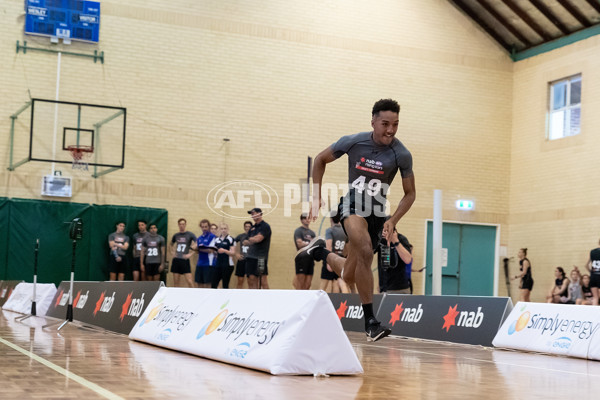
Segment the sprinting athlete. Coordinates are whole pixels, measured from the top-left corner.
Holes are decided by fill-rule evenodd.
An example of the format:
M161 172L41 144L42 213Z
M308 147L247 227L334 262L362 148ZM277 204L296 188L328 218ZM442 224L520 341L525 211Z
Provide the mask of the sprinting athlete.
M371 123L373 130L343 137L317 155L314 161L313 174L313 190L310 216L315 222L322 204L321 185L326 165L347 154L348 164L349 191L340 201L338 212L343 227L349 239L348 257L345 259L327 250L323 238L316 238L307 246L298 252L312 254L314 259L318 261L325 259L338 275L350 285L356 283L364 312L366 334L369 341L376 341L388 335L392 330L381 325L374 315L372 300L373 293L373 276L371 270L373 252L378 246L382 235L389 243L394 228L403 215L409 210L415 200L416 194L411 154L395 136L398 128L400 107L396 101L389 99L381 99L373 105ZM386 221L385 205L387 192L398 171L401 173L404 195L391 217Z

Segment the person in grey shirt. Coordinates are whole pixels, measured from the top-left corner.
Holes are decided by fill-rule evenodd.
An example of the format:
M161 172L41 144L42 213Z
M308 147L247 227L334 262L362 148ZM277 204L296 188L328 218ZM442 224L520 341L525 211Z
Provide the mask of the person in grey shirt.
M295 258L295 276L293 282L293 287L298 290L308 290L310 289L314 272L314 261L311 255L303 255L303 256ZM302 225L295 230L294 235L294 240L297 250L298 250L308 245L312 239L316 236L315 232L309 229L309 225L308 214L304 213L299 217Z
M194 250L196 247L196 241L197 239L194 233L186 230L187 222L185 218L180 218L178 221L179 232L175 233L172 238L170 247L172 258L171 271L173 274L174 286L179 288L182 276L183 276L188 287L194 287L194 283L192 279L190 262L189 260L192 255L190 249Z
M392 99L381 99L373 105L371 124L373 130L343 137L317 155L314 161L313 174L313 189L310 216L314 222L317 218L322 203L321 186L326 165L346 154L348 158L348 175L349 191L341 200L337 211L349 240L349 251L347 260L325 248L325 241L321 238L317 238L301 252L312 254L314 259L318 261L325 259L332 269L350 285L356 284L363 307L367 337L368 341L376 341L390 334L392 330L383 326L376 320L373 309L373 277L371 269L373 254L379 243L382 236L389 243L394 228L400 219L411 208L416 196L411 154L395 136L398 129L400 105ZM399 170L401 174L404 195L389 220L385 220L386 196L390 185Z
M325 230L326 249L342 257L345 257L345 246L348 240L339 220L336 213L330 219L331 226ZM350 293L350 290L345 283L335 272L329 265L328 267L326 260L323 260L323 266L322 264L320 290L336 293Z
M152 281L158 281L165 264L165 241L164 237L158 234L158 230L156 224L150 224L148 234L144 239L142 243L142 249L140 263L141 268L145 270L147 280Z
M147 223L143 220L139 220L137 224L138 224L138 231L132 236L132 240L134 244L132 253L133 257L132 268L133 280L136 281L142 280L146 280L144 274L140 275L141 270L140 265L140 255L142 247L142 242L145 236L148 234L147 229Z
M124 234L125 223L120 221L116 225L116 231L112 233L108 236L108 241L110 252L109 276L111 281L120 280L120 281L124 280L125 273L127 266L127 261L126 252L129 247L129 237Z

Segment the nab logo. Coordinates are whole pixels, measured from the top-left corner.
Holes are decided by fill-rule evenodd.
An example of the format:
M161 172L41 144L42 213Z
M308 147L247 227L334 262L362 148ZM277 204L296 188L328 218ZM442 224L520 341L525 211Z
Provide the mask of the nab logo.
M363 318L364 312L361 306L352 306L354 305L347 306L347 300L340 303L340 305L336 312L340 321L343 317L350 319L359 319Z
M481 307L478 307L476 312L470 311L457 311L457 304L453 307L449 307L448 313L443 317L444 321L445 321L442 329L446 329L447 333L452 326L457 326L471 328L478 328L482 323L484 318L484 314L481 310ZM459 316L458 322L456 322L456 317Z
M132 297L134 292L129 293L125 302L122 306L122 310L120 316L120 320L123 321L125 315L135 317L139 317L143 309L144 303L144 294L143 292L141 298L137 299Z
M102 292L102 293L99 299L96 303L96 306L94 312L94 316L96 315L98 311L106 313L108 313L112 307L115 297L115 292L113 292L112 296L109 297L105 297L105 292Z
M396 305L394 311L390 314L391 318L389 322L393 327L397 321L407 322L418 323L423 315L423 311L421 302L416 308L405 307L407 308L403 308L403 302Z
M87 290L85 295L81 295L81 291L79 291L74 302L74 307L78 309L83 309L87 301L89 294L89 290Z
M7 288L4 288L1 293L0 296L0 298L5 298L7 292Z
M65 292L67 293L63 293L59 300L58 305L63 306L65 306L67 303L69 299L69 296L70 292Z

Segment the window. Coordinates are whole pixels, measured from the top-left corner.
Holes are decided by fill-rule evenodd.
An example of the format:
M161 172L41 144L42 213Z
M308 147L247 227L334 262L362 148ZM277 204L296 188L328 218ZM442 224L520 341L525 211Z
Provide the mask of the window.
M550 83L549 115L548 128L548 139L551 140L559 139L564 137L576 135L580 133L581 106L581 90L582 80L581 75L575 76Z

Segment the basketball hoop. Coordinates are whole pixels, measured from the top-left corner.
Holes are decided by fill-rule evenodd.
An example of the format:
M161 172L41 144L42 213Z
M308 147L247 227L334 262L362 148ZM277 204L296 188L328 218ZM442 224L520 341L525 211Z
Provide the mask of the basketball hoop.
M72 169L76 169L88 171L88 161L91 156L93 152L93 146L75 145L71 145L66 148L71 153L73 160Z

